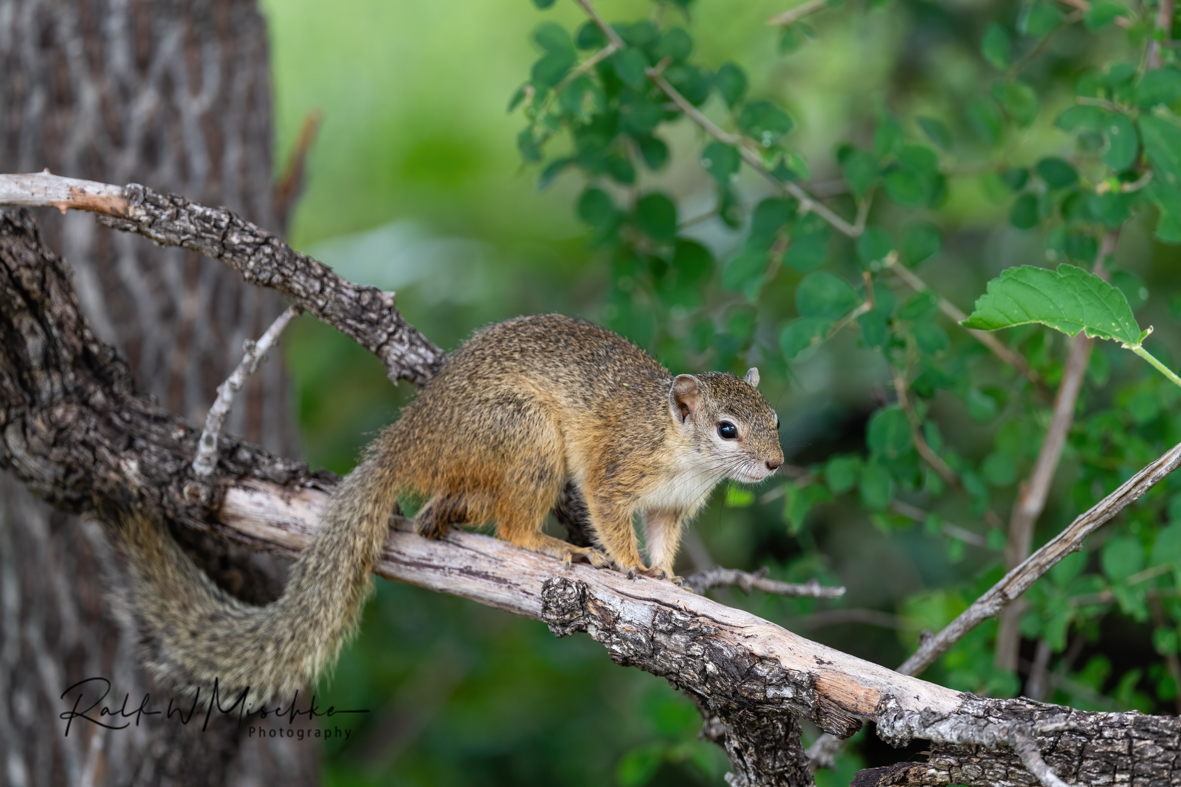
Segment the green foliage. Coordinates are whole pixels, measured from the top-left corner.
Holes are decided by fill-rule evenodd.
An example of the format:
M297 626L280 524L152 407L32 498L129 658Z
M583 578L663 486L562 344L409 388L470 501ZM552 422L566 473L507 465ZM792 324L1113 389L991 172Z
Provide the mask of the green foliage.
M1037 460L1070 342L1041 324L1139 346L1146 325L1162 367L1181 357L1176 249L1181 242L1181 77L1175 48L1163 48L1161 69L1144 68L1157 7L1094 0L1083 13L1049 0L965 9L928 3L832 4L779 31L761 24L783 4L741 7L715 0L597 7L624 43L618 51L576 4L537 0L517 6L423 9L409 26L396 5L370 8L358 30L289 21L293 5L272 4L281 146L293 137L306 106L329 110L293 235L302 244L406 216L429 228L433 240L471 242L455 260L439 260L430 245L373 254L366 282L395 290L409 319L449 349L478 325L524 312L564 311L604 324L646 347L673 371L761 369L763 392L779 413L792 476L755 489L725 484L693 529L721 564L851 586L848 600L821 603L753 595L732 600L771 620L807 627L812 611L843 605L894 612L904 622L898 631L855 625L801 629L805 635L890 666L916 648L918 630L941 628L1003 574L1007 516ZM719 748L700 740L693 706L655 678L616 667L585 637L555 641L544 628L424 592L384 585L328 691L372 703L374 722L429 707L394 760L375 762L342 747L328 766L336 783L718 784L727 766ZM1164 661L1181 633L1181 481L1169 480L1131 507L1030 589L1021 626L1025 655L1042 641L1052 652L1047 700L1082 707L1174 712L1178 688ZM1181 438L1180 392L1109 342L1095 344L1035 547ZM298 403L314 459L345 471L358 444L396 414L381 369L318 334L288 355L301 384ZM975 630L923 676L960 689L1008 696L1025 690L1026 666L1013 673L995 668L996 624ZM980 298L968 325L986 329L1029 368L1019 372L949 316ZM852 746L839 764L845 785L870 751ZM414 686L450 686L423 700Z

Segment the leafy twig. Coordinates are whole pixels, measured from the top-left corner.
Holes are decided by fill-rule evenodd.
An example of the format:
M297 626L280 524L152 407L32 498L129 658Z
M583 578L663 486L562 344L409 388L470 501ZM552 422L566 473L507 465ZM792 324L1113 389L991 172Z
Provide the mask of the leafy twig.
M767 26L788 26L807 16L824 9L828 4L828 0L808 0L800 5L767 19Z
M1038 388L1039 392L1046 393L1045 385L1040 376L1031 368L1023 357L1008 348L990 333L972 329L966 329L970 335L994 353L998 358L1012 366ZM915 291L933 290L919 277L904 265L898 264L896 255L892 258L888 256L885 260L886 266ZM938 300L939 310L959 326L968 316L944 297L935 293Z

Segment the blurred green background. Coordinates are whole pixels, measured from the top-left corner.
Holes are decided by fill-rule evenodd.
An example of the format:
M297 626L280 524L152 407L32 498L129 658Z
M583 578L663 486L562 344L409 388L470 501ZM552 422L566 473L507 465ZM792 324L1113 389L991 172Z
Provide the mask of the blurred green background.
M606 255L591 248L574 208L586 180L571 172L539 191L536 167L524 167L515 141L525 121L507 105L539 54L529 35L545 19L576 29L585 19L576 4L563 0L544 13L528 2L343 0L329 5L302 0L266 0L273 64L279 169L307 112L324 112L290 233L291 242L356 281L396 291L403 316L448 351L484 324L521 314L557 311L608 324L614 276ZM361 631L321 690L330 705L371 709L347 743L331 742L326 749L325 780L334 785L720 784L727 762L720 748L695 740L701 722L690 703L654 676L617 667L584 635L556 641L543 625L439 594L382 582ZM850 139L868 146L880 111L938 116L958 134L968 125L959 109L990 77L979 50L984 28L997 18L1012 24L1020 6L985 2L851 4L815 22L821 39L785 57L766 18L786 9L782 0L696 0L687 28L695 34L695 59L709 69L734 60L751 76L750 94L785 106L796 122L791 144L809 163L814 183L840 178L835 144ZM846 585L847 598L830 604L719 592L715 596L840 649L892 667L911 653L920 628L937 629L999 575L999 544L986 532L966 546L920 527L881 527L847 501L825 506L795 538L788 538L782 486L766 485L753 498L721 488L692 527L706 553L722 565L752 569L768 564L776 577ZM771 338L722 363L737 370L756 362L763 370L763 391L781 415L787 460L803 466L863 445L866 419L892 395L886 362L845 333L791 369L773 348L800 275L787 270L762 294L756 310L731 304L726 314L750 315ZM310 464L342 473L413 391L390 386L379 363L344 337L305 317L284 338ZM947 200L929 215L947 236L940 264L923 273L949 299L967 309L989 279L1007 265L1045 260L1040 239L1007 225L1008 207L980 177L950 179ZM683 221L711 210L716 187L697 159L699 132L682 120L666 136L673 160L661 173L641 173L641 183L674 195ZM1044 104L1059 110L1068 104L1074 77L1083 66L1124 45L1118 36L1084 36L1067 30L1032 68ZM1149 288L1175 274L1175 263L1142 220L1126 228L1117 259ZM1073 146L1048 107L1008 148L1022 165ZM721 355L688 351L674 315L656 334L632 335L671 366L718 362ZM967 454L985 452L999 426L969 420L961 402L942 400L941 420ZM1123 649L1095 667L1095 697L1110 674L1152 657L1148 631L1118 622L1127 637ZM942 681L990 655L991 622L925 677ZM869 738L821 781L846 785L854 768L902 757ZM705 220L691 233L722 257L739 247L741 234ZM653 15L653 2L598 3L607 19L634 20ZM1143 324L1176 322L1166 298L1152 298L1138 313ZM987 145L967 143L958 151L965 171L991 160ZM1136 361L1096 347L1113 374L1141 374ZM1053 533L1079 511L1054 501L1041 521ZM1030 331L1021 336L1060 357L1064 339ZM982 530L965 504L942 514L974 532ZM746 171L737 185L752 202L769 190ZM1114 707L1154 707L1130 685ZM835 268L856 278L851 243L838 252ZM1016 490L999 491L995 509L1006 513ZM902 220L887 205L874 213L880 223ZM716 97L704 109L721 119Z

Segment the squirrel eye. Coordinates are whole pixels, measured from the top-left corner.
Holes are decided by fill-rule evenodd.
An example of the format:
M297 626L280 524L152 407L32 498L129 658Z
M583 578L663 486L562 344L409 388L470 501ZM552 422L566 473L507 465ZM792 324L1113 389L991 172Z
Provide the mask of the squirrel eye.
M727 421L723 421L718 424L717 429L719 436L728 440L733 440L738 438L738 432L737 427L732 423Z

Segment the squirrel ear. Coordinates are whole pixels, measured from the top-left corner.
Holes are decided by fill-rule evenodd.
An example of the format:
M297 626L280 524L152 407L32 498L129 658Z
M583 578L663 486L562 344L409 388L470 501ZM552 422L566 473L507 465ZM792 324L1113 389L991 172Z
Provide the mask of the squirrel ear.
M675 418L681 423L688 421L696 412L700 403L700 388L698 379L691 375L683 374L677 376L674 380L670 390L669 397L670 409Z
M760 380L760 376L757 367L753 367L748 370L744 380L753 387L757 389Z

